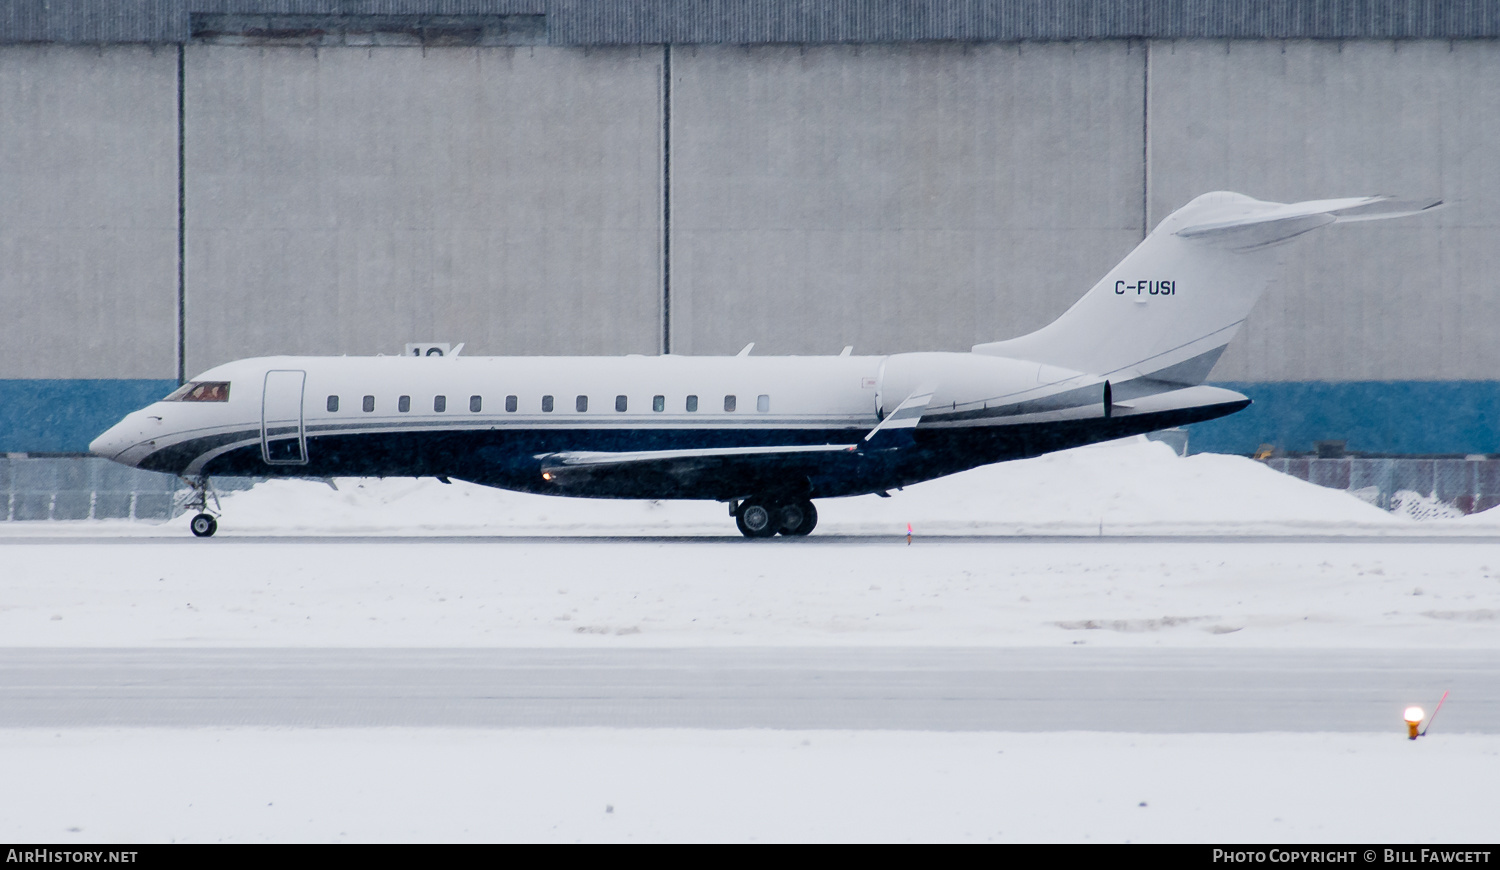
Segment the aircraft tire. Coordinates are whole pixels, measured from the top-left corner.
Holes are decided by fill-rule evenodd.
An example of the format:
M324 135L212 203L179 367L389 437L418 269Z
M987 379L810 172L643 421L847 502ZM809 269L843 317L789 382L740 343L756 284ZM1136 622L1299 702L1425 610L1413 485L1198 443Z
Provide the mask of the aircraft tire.
M781 513L776 509L776 505L770 504L763 500L751 498L742 503L736 517L737 526L744 536L752 538L765 538L773 536L781 529L775 518Z
M781 524L780 533L784 536L807 536L815 527L818 519L816 510L811 500L800 499L783 505L780 512Z
M193 534L198 537L209 537L213 536L217 529L217 523L215 518L206 513L200 513L195 516L190 523L190 527Z

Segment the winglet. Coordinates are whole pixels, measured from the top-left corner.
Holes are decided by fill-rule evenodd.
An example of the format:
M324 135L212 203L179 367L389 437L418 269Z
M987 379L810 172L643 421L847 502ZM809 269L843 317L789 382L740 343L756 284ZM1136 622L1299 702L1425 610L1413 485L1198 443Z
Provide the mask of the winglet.
M887 449L909 445L914 439L914 432L926 408L933 398L934 389L922 387L902 401L896 408L868 433L859 445L860 449Z

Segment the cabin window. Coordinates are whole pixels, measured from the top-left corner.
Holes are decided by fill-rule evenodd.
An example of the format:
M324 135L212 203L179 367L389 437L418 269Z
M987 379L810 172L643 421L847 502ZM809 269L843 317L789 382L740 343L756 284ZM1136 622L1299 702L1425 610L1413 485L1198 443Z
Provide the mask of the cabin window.
M686 411L691 412L696 412L698 409L698 396L694 395L690 395L686 397Z
M474 395L470 397L469 406L470 411L476 413L482 411L482 398L478 395Z
M763 413L769 411L769 396L766 394L762 394L757 397L757 411Z
M505 402L505 410L508 412L516 412L518 405L518 398L514 395L507 395Z
M624 412L627 410L628 404L627 396L623 395L618 395L615 400L615 410L618 412Z
M736 410L737 400L735 395L726 395L724 399L724 412L733 412Z
M367 395L363 397L362 406L364 412L373 412L375 409L375 397L372 395Z
M575 406L578 413L586 412L588 407L588 397L585 395L580 395L576 397Z
M327 399L326 407L328 412L333 413L339 411L339 397L336 395L329 395Z
M652 407L654 412L660 412L664 411L665 403L665 397L661 395L655 395L653 399Z
M410 411L411 403L410 396L406 395L398 397L398 412L406 413Z
M189 382L178 388L162 401L203 402L228 402L230 382Z
M552 412L554 409L554 397L550 395L543 395L541 404L543 412Z
M440 395L434 396L433 408L434 412L443 413L446 409L446 396Z

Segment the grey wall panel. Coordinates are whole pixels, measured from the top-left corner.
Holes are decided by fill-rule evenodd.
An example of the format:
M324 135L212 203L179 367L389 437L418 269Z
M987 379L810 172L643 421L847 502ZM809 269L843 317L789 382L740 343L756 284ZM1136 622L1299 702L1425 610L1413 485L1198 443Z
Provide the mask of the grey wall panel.
M953 349L1028 332L1060 314L1139 241L1142 231L1142 54L1128 44L673 49L672 314L675 352L730 353L751 340L766 353L823 353L853 343L859 352Z
M1153 223L1200 192L1224 188L1279 201L1372 193L1442 196L1454 205L1439 214L1398 222L1335 227L1289 249L1285 280L1269 291L1213 374L1224 380L1493 379L1500 376L1500 315L1493 304L1500 261L1500 172L1494 161L1500 114L1500 46L1492 42L1390 42L1332 43L1298 42L1188 42L1152 44L1150 69L1151 217Z
M412 339L466 341L468 353L651 353L659 345L660 179L659 53L647 49L457 48L293 49L190 46L188 50L188 369L193 372L233 358L272 353L391 353Z
M175 378L177 196L176 51L138 47L0 46L0 329L0 378Z

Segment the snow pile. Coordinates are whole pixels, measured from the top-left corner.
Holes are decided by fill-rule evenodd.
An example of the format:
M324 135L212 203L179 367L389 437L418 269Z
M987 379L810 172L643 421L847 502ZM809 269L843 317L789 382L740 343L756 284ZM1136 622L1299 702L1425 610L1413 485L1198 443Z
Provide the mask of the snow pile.
M1140 437L988 466L890 492L890 498L870 496L816 500L820 521L815 535L903 533L909 522L918 535L1213 535L1440 534L1479 535L1500 533L1500 509L1461 518L1457 509L1413 493L1400 493L1393 514L1376 507L1373 492L1349 492L1312 485L1244 457L1214 454L1179 457L1169 446ZM635 535L738 536L726 506L718 502L581 499L517 493L458 482L447 485L431 478L340 478L334 484L305 480L275 480L223 495L219 535L341 535L630 536ZM187 534L188 515L160 524L114 520L0 523L0 537L49 535L172 536Z
M1105 534L1254 532L1275 534L1402 531L1412 526L1349 494L1308 484L1242 457L1208 454L1179 458L1168 446L1140 438L994 465L908 487L885 498L874 496L818 500L821 534L879 534L903 531L909 522L919 534ZM224 498L224 532L255 534L345 534L366 533L532 535L733 535L737 533L724 505L712 502L665 502L561 498L510 492L456 482L448 486L432 479L337 480L338 490L311 481L271 481Z

